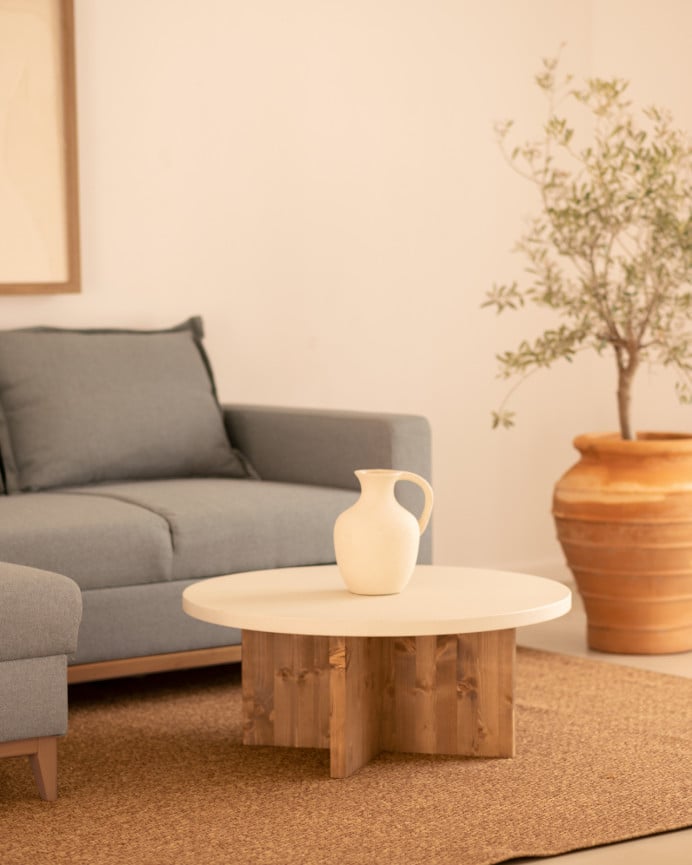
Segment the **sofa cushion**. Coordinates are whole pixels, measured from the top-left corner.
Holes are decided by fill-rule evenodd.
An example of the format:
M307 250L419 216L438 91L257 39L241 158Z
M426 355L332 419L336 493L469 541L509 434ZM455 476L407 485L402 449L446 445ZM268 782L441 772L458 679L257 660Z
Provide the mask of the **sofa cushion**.
M134 583L147 583L171 579L172 569L172 547L168 525L164 519L147 509L102 496L72 495L54 491L0 497L0 558L6 561L57 572L71 578L83 589L124 586Z
M215 479L211 478L151 481L103 485L99 487L71 490L92 499L97 496L145 508L167 521L171 533L173 552L172 579L181 580L243 571L334 562L333 528L337 515L352 504L358 496L358 492L305 485L246 480Z
M7 493L113 480L199 476L246 477L242 461L228 441L208 362L201 346L202 322L198 317L168 331L125 331L37 329L0 331L0 449Z

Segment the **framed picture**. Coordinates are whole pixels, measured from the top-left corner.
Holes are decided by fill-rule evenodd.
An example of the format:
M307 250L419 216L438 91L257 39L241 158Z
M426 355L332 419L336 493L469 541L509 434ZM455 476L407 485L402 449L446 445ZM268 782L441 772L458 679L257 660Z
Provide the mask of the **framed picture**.
M80 292L80 270L73 0L0 0L0 213L0 294L20 294Z

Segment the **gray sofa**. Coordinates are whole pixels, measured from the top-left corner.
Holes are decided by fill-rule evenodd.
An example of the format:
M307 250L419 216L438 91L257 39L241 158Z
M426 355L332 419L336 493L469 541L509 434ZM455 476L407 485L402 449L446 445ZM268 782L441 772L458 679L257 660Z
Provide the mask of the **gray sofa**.
M334 562L332 531L336 516L357 499L356 468L387 467L407 469L430 478L430 431L426 420L417 416L218 404L208 358L203 351L201 320L193 319L167 331L75 331L44 328L0 332L0 454L4 495L0 495L0 560L60 573L75 580L82 592L83 612L77 649L70 657L70 682L239 659L240 633L186 617L181 608L181 591L194 580L226 573ZM421 507L416 487L401 484L401 501L415 511ZM429 531L422 540L420 561L431 561Z

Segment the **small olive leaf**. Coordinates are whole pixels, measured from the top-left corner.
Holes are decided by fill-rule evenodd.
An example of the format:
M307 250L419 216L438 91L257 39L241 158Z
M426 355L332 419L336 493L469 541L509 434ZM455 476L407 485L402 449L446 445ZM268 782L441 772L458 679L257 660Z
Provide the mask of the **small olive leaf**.
M486 293L486 300L481 304L481 308L494 306L498 314L508 308L511 309L516 309L524 305L525 301L523 294L520 291L516 282L509 285L503 285L493 284L492 289Z
M692 404L692 387L688 381L677 381L675 384L675 388L679 401L684 404Z
M504 410L492 412L492 428L495 429L502 427L508 429L514 426L514 419L516 413Z

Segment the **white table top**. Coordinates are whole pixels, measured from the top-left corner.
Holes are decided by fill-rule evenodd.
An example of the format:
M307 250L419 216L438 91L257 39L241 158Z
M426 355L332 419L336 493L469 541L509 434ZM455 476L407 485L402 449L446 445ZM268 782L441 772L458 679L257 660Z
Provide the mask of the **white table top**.
M187 587L183 593L183 610L190 615L210 623L256 631L305 635L344 636L409 636L471 633L512 628L543 622L563 615L571 609L571 590L559 582L526 574L471 568L427 565L417 566L409 583L401 594L381 596L355 595L347 590L336 565L246 572L207 579Z

